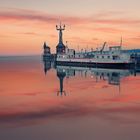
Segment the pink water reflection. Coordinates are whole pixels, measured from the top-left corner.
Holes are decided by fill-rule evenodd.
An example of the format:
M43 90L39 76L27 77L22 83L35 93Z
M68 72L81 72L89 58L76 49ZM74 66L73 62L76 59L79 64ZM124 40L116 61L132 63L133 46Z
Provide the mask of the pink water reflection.
M0 85L0 122L1 126L12 127L19 127L39 125L48 124L48 123L57 121L68 122L72 119L78 119L79 121L86 118L87 122L91 120L100 123L107 122L111 124L110 129L120 125L129 127L136 126L139 128L140 120L140 87L139 89L140 81L140 77L138 74L136 77L132 75L124 77L120 79L120 85L114 85L108 84L108 80L99 79L97 83L96 77L89 75L89 74L85 77L78 74L76 76L66 77L64 79L63 86L67 96L57 96L57 92L59 89L59 80L55 69L51 69L47 72L47 76L43 72L43 65L40 61L40 59L33 59L28 61L24 60L18 61L14 60L14 65L12 65L12 62L5 61L5 66L2 67L2 63L1 61L0 78L1 76ZM90 128L94 128L92 125Z

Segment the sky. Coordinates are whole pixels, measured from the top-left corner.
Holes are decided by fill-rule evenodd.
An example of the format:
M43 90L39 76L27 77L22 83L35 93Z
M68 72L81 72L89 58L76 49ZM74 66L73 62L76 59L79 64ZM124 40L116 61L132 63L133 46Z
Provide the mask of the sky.
M68 46L77 50L85 48L85 49L90 50L91 48L95 49L102 46L102 44L106 41L109 47L111 45L116 45L120 44L121 36L123 39L123 43L124 49L140 48L140 12L139 8L140 2L139 0L85 0L58 0L19 0L0 0L0 55L21 55L38 54L42 54L43 50L43 46L44 40L51 48L51 52L55 53L56 46L58 42L58 33L56 30L55 26L61 22L66 25L66 29L63 34L64 45L68 41Z

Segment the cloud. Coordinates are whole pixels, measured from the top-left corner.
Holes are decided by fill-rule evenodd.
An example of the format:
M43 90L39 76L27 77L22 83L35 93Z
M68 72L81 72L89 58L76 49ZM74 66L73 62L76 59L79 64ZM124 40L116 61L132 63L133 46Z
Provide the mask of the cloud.
M95 19L91 20L95 23L104 24L140 24L140 20L138 19L139 20L135 19L123 19L119 18L121 19L117 18L119 19L97 19L93 20Z
M87 45L92 44L93 44L97 41L99 40L96 38L92 38L92 37L88 39L83 38L79 37L77 37L73 36L75 37L70 37L66 38L71 42L69 43L79 43L85 45L89 44ZM78 44L78 46L79 46L79 45Z
M60 17L59 15L53 15L38 11L27 10L21 9L11 9L4 11L0 11L0 20L10 21L8 20L18 21L22 20L25 21L23 20L34 21L47 22L52 23L56 23L60 20L59 16ZM79 18L75 17L68 17L62 16L62 19L65 21L69 21L67 22L71 21L77 23L75 22L80 22L81 20Z
M104 24L140 24L140 19L124 18L115 18L108 16L103 16L107 14L105 13L101 13L93 15L95 16L89 17L79 17L71 16L57 15L53 15L39 11L28 10L24 9L15 9L9 8L11 9L1 10L0 11L0 20L3 21L24 21L26 20L35 22L33 21L36 21L50 23L57 23L59 21L61 16L61 20L66 23L75 24L91 23ZM107 15L111 15L116 14L116 12L108 12Z
M90 104L90 102L88 106L77 103L78 104L73 103L73 105L71 104L62 104L58 106L60 107L52 107L45 110L39 110L27 112L18 111L14 112L15 111L11 112L5 113L7 112L1 112L0 115L0 124L8 124L15 125L15 123L24 124L25 122L29 124L34 121L36 122L44 119L61 118L77 117L81 117L89 115L94 115L94 117L99 117L102 119L106 119L114 122L117 121L117 123L121 123L130 122L136 121L137 120L123 118L118 116L116 118L115 114L121 113L129 114L127 113L133 114L133 113L138 115L140 114L139 109L140 111L140 107L138 106L121 107L117 107L109 108L111 107L105 108L104 108L89 106ZM113 119L110 119L111 118Z
M7 35L0 35L0 38L6 38L11 37L13 36Z
M130 40L135 41L139 41L140 43L140 36L136 36L136 37L127 38Z
M119 33L124 31L125 30L115 28L107 27L103 27L101 28L95 28L94 30L98 31L103 32L115 33Z
M38 36L39 36L41 35L35 32L20 32L22 33L17 33L15 34L25 35Z
M116 16L120 16L121 14L121 16L126 14L126 12L122 11L105 11L103 10L99 12L98 13L93 15L94 18L94 16L102 18L107 17L111 17L114 16L112 17Z

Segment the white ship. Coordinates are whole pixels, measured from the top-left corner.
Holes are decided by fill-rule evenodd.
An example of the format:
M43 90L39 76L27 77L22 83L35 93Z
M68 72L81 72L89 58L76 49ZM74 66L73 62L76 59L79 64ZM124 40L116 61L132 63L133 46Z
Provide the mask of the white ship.
M122 52L122 43L118 46L112 46L108 48L110 49L106 51L104 50L106 43L106 41L104 44L102 48L102 49L90 52L77 52L73 49L69 49L68 47L63 44L62 35L62 31L65 30L65 24L63 27L60 23L60 27L56 26L56 28L59 32L59 42L56 48L57 52L56 59L56 63L57 65L70 66L86 67L103 68L117 68L122 69L127 68L133 68L135 65L135 61L130 58L132 57L128 54Z

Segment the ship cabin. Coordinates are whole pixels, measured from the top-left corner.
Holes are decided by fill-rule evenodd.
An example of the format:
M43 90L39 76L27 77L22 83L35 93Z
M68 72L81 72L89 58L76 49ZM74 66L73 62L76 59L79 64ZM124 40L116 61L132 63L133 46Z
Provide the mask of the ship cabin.
M57 58L65 58L69 59L70 58L75 58L75 50L74 49L70 49L67 47L66 46L65 51L66 52L60 53L57 54Z
M112 61L125 60L123 61L130 59L130 55L122 53L121 48L121 46L113 46L109 47L109 50L105 51L94 51L93 55L92 55L94 59L101 61Z
M129 54L123 53L121 49L121 46L112 46L107 50L102 51L96 50L98 51L93 51L91 55L89 56L91 57L87 57L87 53L85 52L75 52L75 50L73 49L66 48L66 49L65 53L57 54L57 58L60 59L83 59L81 60L85 59L92 60L98 62L112 62L110 63L115 62L125 62L127 63L131 59Z
M69 49L67 46L66 50L67 58L75 58L75 50L73 49Z

